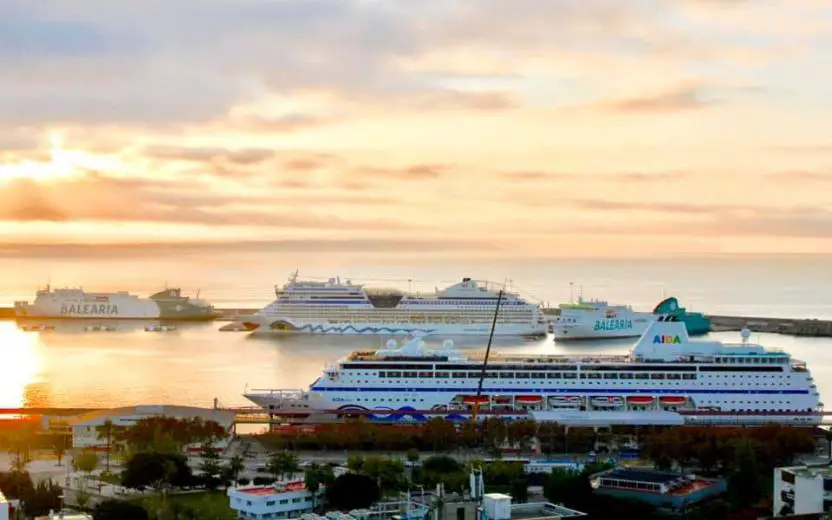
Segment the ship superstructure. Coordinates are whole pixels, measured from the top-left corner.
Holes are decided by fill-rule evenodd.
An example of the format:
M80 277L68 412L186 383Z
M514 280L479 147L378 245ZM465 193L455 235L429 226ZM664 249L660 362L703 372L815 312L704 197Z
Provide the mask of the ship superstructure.
M771 422L790 424L818 424L821 407L819 393L804 362L790 358L789 354L750 343L745 333L742 343L690 342L684 323L662 319L652 323L629 354L612 356L490 355L480 395L476 392L483 365L483 354L455 350L449 339L438 349L430 349L420 337L399 346L391 339L383 350L355 352L324 370L323 374L306 390L250 390L243 395L273 415L304 416L319 414L362 415L381 421L423 421L436 415L459 420L469 418L476 402L480 405L478 416L532 417L542 414L581 414L586 420L603 422L605 417L627 417L631 423L644 424L694 423L723 423L756 424Z
M429 294L407 294L401 291L373 289L336 278L325 281L298 280L296 272L284 286L275 288L277 299L266 307L240 320L239 328L257 332L348 334L379 334L402 335L415 333L448 335L489 335L500 288L490 284L464 277L460 282ZM546 321L539 305L530 303L513 292L504 292L501 300L495 335L531 336L546 335Z
M679 306L677 298L671 297L662 301L650 312L634 311L630 305L612 305L605 301L595 300L586 301L579 297L578 303L568 303L559 305L559 315L554 319L553 333L556 341L586 339L624 338L641 336L650 325L659 318L671 316L685 324L689 335L701 335L710 331L710 320L699 313L690 313Z
M114 292L86 292L80 288L70 288L54 289L48 286L37 291L34 302L19 301L14 304L16 318L21 320L32 319L86 319L90 320L111 319L117 320L130 319L214 320L218 315L213 306L204 300L182 296L180 288L167 288L153 294L147 299L124 291Z

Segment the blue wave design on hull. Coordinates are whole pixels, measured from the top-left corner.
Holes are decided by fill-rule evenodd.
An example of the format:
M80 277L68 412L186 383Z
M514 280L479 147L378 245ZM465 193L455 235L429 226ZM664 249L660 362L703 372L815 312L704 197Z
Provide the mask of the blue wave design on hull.
M370 421L389 422L426 422L430 419L425 414L415 413L416 409L410 406L405 406L398 409L374 409L380 412L388 411L391 413L385 414L381 413L377 414L369 414L366 416ZM458 422L464 422L471 419L466 416L458 414L449 414L447 415L437 415L449 421ZM356 405L345 405L338 410L345 413L352 411L357 411L366 412L371 410L364 407ZM487 416L487 413L482 414Z
M312 333L340 333L351 332L359 334L378 334L382 333L393 334L407 334L418 331L429 334L434 333L438 330L436 329L408 328L370 327L357 328L351 325L344 327L328 327L321 325L304 325L296 329L298 331L304 331Z

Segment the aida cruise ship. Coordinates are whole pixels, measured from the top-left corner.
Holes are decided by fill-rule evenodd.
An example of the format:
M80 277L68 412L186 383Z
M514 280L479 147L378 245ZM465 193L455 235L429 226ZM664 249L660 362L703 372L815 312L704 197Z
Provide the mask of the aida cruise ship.
M452 341L446 339L441 349L429 349L421 338L414 338L400 347L391 339L384 350L355 352L330 367L306 390L250 390L243 395L273 415L292 417L316 415L365 416L376 421L423 421L438 415L455 420L469 419L478 402L478 417L497 416L557 421L564 424L580 419L586 424L759 424L773 422L784 424L810 425L819 423L822 409L818 391L805 364L778 350L769 350L748 341L749 333L746 329L739 344L689 340L684 323L664 317L650 325L629 354L615 356L491 355L485 370L481 394L477 390L484 360L482 354L454 350Z
M489 335L498 299L499 288L467 278L451 286L427 295L407 294L393 290L373 290L349 281L341 282L340 278L330 278L327 282L300 280L295 273L284 286L275 288L277 299L266 307L232 325L231 328L256 332L346 334L374 334L407 335L413 333L451 335ZM494 335L517 336L545 336L547 323L539 305L528 302L515 293L503 292Z

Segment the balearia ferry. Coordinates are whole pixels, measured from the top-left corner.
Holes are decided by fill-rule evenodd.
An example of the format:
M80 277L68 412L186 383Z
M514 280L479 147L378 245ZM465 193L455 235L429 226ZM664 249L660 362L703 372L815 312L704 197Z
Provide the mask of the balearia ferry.
M244 330L261 333L373 334L406 335L415 333L451 336L488 335L491 328L500 289L493 284L463 278L460 282L428 294L407 294L397 290L365 288L348 280L342 283L341 278L331 278L327 281L299 280L296 271L284 286L275 288L276 300L257 312L225 327L230 330ZM503 292L494 334L506 336L545 336L547 322L539 306L527 301L514 292Z
M577 303L567 303L559 305L559 314L555 320L553 330L556 341L572 340L639 337L655 321L661 317L673 316L675 320L683 322L689 335L694 336L708 333L711 329L711 320L700 313L689 312L684 308L679 306L678 300L673 296L662 301L650 312L639 312L626 305L614 305L598 300L586 301L581 298Z
M209 303L201 299L182 296L180 288L167 288L153 294L147 299L124 291L116 292L87 292L79 288L67 288L53 289L48 285L43 289L38 290L34 302L19 301L14 303L16 320L56 319L109 320L142 319L183 320L206 321L216 319L219 315Z
M456 351L447 339L440 350L430 348L418 337L399 346L391 339L384 350L354 352L328 368L307 390L250 390L243 395L273 415L298 418L317 415L364 416L376 421L423 421L439 415L454 420L469 419L478 402L478 417L497 416L585 424L759 424L771 422L811 426L821 421L819 393L804 362L793 359L786 353L747 342L750 332L743 330L742 343L690 342L684 323L663 317L651 324L629 354L612 356L563 356L530 354L490 355L481 392L476 393L484 361L484 354Z

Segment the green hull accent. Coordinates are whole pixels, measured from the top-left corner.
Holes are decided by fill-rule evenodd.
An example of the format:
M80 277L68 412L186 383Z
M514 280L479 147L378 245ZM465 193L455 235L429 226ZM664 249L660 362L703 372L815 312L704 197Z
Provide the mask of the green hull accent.
M689 336L705 335L712 330L711 320L701 313L687 312L685 308L679 306L678 300L673 296L664 300L657 305L653 312L656 314L663 314L675 316L678 321L685 323Z

